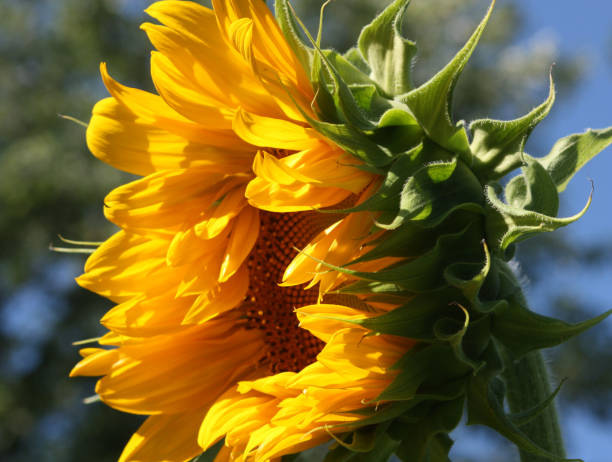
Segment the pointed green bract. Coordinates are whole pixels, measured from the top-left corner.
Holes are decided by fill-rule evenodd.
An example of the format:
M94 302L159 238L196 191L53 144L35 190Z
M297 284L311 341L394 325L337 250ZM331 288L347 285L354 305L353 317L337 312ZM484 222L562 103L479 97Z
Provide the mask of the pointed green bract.
M492 206L488 219L487 239L494 244L496 249L505 250L511 244L525 239L539 233L550 232L575 222L585 214L591 204L592 198L591 194L584 208L575 215L565 218L557 218L526 209L512 206L501 201L497 196L493 187L487 186L486 191L488 200Z
M430 80L418 88L398 97L399 100L407 104L429 137L437 143L453 152L468 154L470 149L467 134L463 126L452 123L451 102L454 88L458 78L477 44L492 12L495 1L493 1L486 15L466 44L445 68L444 68Z
M275 0L275 13L277 21L286 39L303 66L307 71L311 70L313 57L313 49L309 47L301 40L299 30L299 25L287 0Z
M493 315L491 329L492 334L502 342L508 350L517 358L537 349L547 348L558 345L594 326L612 314L612 309L594 318L580 323L572 324L556 319L534 313L520 304L514 304L499 316Z
M416 46L413 42L404 38L401 33L401 26L403 17L410 0L396 0L390 5L370 24L363 29L358 40L359 49L371 70L370 77L378 83L387 96L391 97L408 92L412 88L411 77L411 66L413 58L416 53Z
M559 192L564 191L571 178L592 158L604 149L612 144L612 127L599 130L589 130L584 133L571 135L557 141L549 154L540 160L542 164L548 171L556 185Z
M555 90L551 72L550 79L550 89L548 98L539 106L523 117L509 121L503 121L488 119L481 119L471 122L469 126L472 136L470 148L474 156L474 169L479 176L492 180L499 179L519 166L523 160L523 152L525 144L531 132L548 114L554 103L555 97Z

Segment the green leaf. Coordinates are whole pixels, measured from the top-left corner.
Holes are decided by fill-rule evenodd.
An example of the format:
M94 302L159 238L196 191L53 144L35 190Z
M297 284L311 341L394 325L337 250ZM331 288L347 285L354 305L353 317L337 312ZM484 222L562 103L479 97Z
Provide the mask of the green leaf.
M443 286L445 282L443 276L443 270L449 263L462 260L469 261L475 257L474 248L481 249L480 223L474 222L458 232L441 236L433 249L418 258L397 264L376 272L368 272L356 271L322 262L314 257L310 257L322 263L331 269L345 273L362 279L394 284L403 290L418 292L427 292Z
M555 398L561 389L562 386L567 379L563 379L559 384L555 390L544 400L531 408L521 412L512 414L508 416L513 422L515 424L519 427L526 424L530 422L537 417L546 409L552 404Z
M582 166L612 143L612 126L606 129L594 130L588 130L584 133L580 134L574 134L557 141L551 150L549 154L539 160L549 173L557 187L559 192L563 191L571 179L582 167Z
M319 121L311 118L306 115L309 124L333 141L346 151L370 165L376 167L383 167L391 162L393 158L390 152L384 147L373 142L362 132L349 127L343 124L335 124Z
M480 178L486 182L499 179L520 165L523 160L524 146L530 134L537 124L547 116L555 100L555 90L551 72L549 96L543 103L521 118L509 121L504 121L488 119L481 119L471 122L469 127L473 137L470 148L475 157L474 162L474 169Z
M368 25L361 32L358 42L359 49L371 69L371 78L379 84L387 95L393 96L407 92L412 88L411 77L411 66L413 58L416 53L416 46L413 42L404 38L401 33L402 19L410 0L396 0Z
M351 47L344 55L345 59L347 60L356 67L361 70L363 74L370 75L371 71L370 67L357 47Z
M589 320L573 324L538 314L517 303L513 303L504 311L492 314L491 323L491 332L517 359L534 350L558 345L594 326L612 314L612 309Z
M464 296L472 302L476 301L478 293L484 282L488 274L491 267L491 258L484 238L482 242L485 258L483 264L475 263L467 263L461 262L452 264L445 268L444 273L445 280L451 285L461 290Z
M385 423L373 426L361 428L350 434L345 439L352 437L352 441L349 443L333 436L339 446L330 451L325 458L323 462L386 462L393 453L399 444L399 442L392 439L385 433L390 423L385 421Z
M401 460L407 462L445 462L449 461L448 454L453 443L448 435L458 424L463 413L464 399L462 398L438 404L432 407L424 418L413 424L397 424L400 428L396 431L403 436L401 445L396 453Z
M427 164L406 179L399 196L398 209L396 216L390 223L376 223L380 227L386 229L395 229L408 220L417 222L426 227L432 227L436 226L446 219L450 214L459 209L467 209L471 211L484 214L484 197L481 185L468 167L456 158L449 161L440 161Z
M221 440L204 452L199 456L191 460L191 462L214 462L217 455L223 446L225 440Z
M559 198L556 186L547 170L535 159L529 156L525 156L526 166L522 168L523 173L513 178L507 185L505 189L505 195L506 201L510 206L522 209L536 212L553 217L557 216L559 205Z
M514 423L505 413L503 406L503 402L505 394L505 385L499 378L492 378L487 374L481 374L470 378L467 394L468 412L467 425L479 424L488 426L510 440L522 450L539 457L555 461L578 461L578 459L563 459L556 456L543 449L531 441Z
M484 188L491 207L487 219L487 242L495 244L495 249L506 250L510 244L527 238L535 234L552 231L570 224L582 217L588 209L592 200L592 191L584 208L578 213L573 216L565 218L557 218L540 213L511 206L499 200L493 187L490 185Z
M452 348L448 344L438 343L410 350L395 364L394 368L400 371L391 384L376 398L380 401L394 401L411 400L418 396L417 391L425 382L428 386L435 387L463 377L470 371L470 367L463 363L458 361Z
M448 305L453 302L458 302L456 293L448 289L444 289L433 292L416 296L407 303L382 315L358 321L359 324L374 332L411 338L423 341L434 341L436 338L434 334L434 327L438 318L452 316L456 312L456 308Z
M452 152L462 153L467 157L472 157L469 153L469 144L466 132L463 126L456 126L451 120L451 103L454 87L458 78L479 40L491 14L495 1L493 1L486 15L466 44L449 63L435 76L418 88L398 97L399 100L407 104L428 136L437 143Z
M311 72L313 56L313 49L307 46L300 37L299 28L293 12L289 5L288 0L275 0L275 15L278 23L287 41L305 69L307 73Z

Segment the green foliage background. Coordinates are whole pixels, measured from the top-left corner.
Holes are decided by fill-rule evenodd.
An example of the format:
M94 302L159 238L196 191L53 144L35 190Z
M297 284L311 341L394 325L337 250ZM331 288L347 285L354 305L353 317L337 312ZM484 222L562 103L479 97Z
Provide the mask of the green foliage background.
M96 160L86 151L83 127L57 116L64 113L87 122L92 105L106 95L97 71L100 61L107 61L112 75L129 85L152 90L148 74L149 44L137 25L146 19L141 10L150 2L143 0L3 0L0 4L0 459L10 461L115 461L128 437L138 426L141 418L122 414L97 403L85 406L81 400L92 394L95 380L68 380L67 374L79 357L70 342L102 333L97 321L111 303L76 287L72 280L83 264L83 256L52 253L48 249L50 243L61 245L57 234L73 239L102 240L114 230L102 217L102 198L111 189L129 178ZM458 84L456 106L457 117L467 119L487 115L499 118L521 115L541 101L546 93L548 67L554 61L559 99L567 98L580 75L581 61L577 56L555 56L555 50L536 41L520 51L507 49L519 32L524 12L506 3L497 9L477 51ZM409 7L405 35L417 41L420 51L414 80L422 82L456 53L484 12L486 0L419 0ZM611 363L610 337L600 328L595 336L584 336L556 351L550 361L558 377L571 377L562 391L563 402L581 402L605 417L612 381L611 370L596 365ZM327 9L323 43L343 50L352 45L361 27L388 2L384 0L335 1ZM539 283L545 258L570 258L589 266L610 258L610 249L590 248L579 251L556 236L545 236L527 244L519 256L533 285ZM563 294L551 303L567 320L587 319L578 300ZM313 31L318 23L319 1L294 1L297 11ZM510 459L511 450L499 452L499 461Z

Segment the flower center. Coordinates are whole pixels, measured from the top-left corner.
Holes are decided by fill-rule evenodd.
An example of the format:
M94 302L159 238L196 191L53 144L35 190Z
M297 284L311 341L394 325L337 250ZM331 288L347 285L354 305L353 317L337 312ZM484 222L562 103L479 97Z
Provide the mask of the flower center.
M324 343L305 330L299 327L297 318L294 312L295 308L317 303L318 288L304 290L304 285L285 287L279 287L285 269L296 254L296 248L302 248L311 241L314 237L337 219L336 215L313 212L283 213L260 212L260 229L258 239L248 259L250 285L243 305L246 315L248 327L262 330L267 348L262 357L261 366L267 368L271 374L288 371L297 372L315 360Z

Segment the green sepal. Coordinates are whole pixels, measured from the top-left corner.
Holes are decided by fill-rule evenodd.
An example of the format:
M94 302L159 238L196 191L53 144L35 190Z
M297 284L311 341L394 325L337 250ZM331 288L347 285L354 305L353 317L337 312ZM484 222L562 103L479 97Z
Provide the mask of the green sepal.
M322 103L325 109L319 108L324 115L331 115L331 120L336 122L336 116L340 116L342 120L360 131L376 128L372 121L368 120L367 115L357 104L348 86L325 52L320 47L321 23L324 4L321 11L321 18L319 26L319 35L315 41L308 30L297 17L292 16L299 24L314 48L312 62L310 66L311 72L311 79L318 93L322 94L316 98L316 103ZM342 64L347 64L357 73L361 73L358 69L343 60ZM340 59L343 57L332 51L328 55ZM333 99L335 111L332 110L329 99L330 94ZM313 127L319 128L311 122L311 118L307 118ZM331 92L327 87L331 87ZM303 112L298 106L299 111Z
M359 49L371 69L371 78L379 84L387 95L392 96L408 92L412 89L411 74L411 64L416 51L415 43L402 37L401 29L403 16L410 0L396 0L369 24L361 32L358 42Z
M352 47L343 55L345 59L359 69L363 73L370 76L371 71L370 67L357 47Z
M456 292L445 288L445 289L416 296L405 304L395 309L378 316L356 321L359 324L374 332L378 333L405 337L427 342L439 340L435 332L435 325L440 318L448 318L456 313L458 308L448 305L453 302L458 302ZM442 325L437 327L442 330Z
M491 257L484 239L482 241L485 260L483 264L477 263L468 263L460 262L452 264L444 269L444 279L451 285L459 289L467 299L473 302L477 300L477 296L489 273L491 266Z
M453 91L458 78L479 40L491 14L495 2L494 0L484 18L466 44L448 64L437 74L421 86L403 95L397 97L397 99L407 104L427 135L434 141L448 150L461 154L467 162L471 162L471 157L468 138L465 129L461 124L457 125L453 124L451 116L451 103Z
M359 205L342 211L345 212L374 211L390 211L397 210L398 206L398 200L404 183L407 177L420 166L423 148L422 143L406 152L398 155L394 158L388 169L383 183L374 195Z
M535 159L525 155L524 160L526 164L522 169L522 174L511 179L505 187L505 194L506 202L511 206L517 208L537 212L552 217L556 217L559 207L559 198L556 186L547 170Z
M351 270L345 267L340 267L312 258L322 263L330 269L338 271L366 280L395 284L400 289L419 293L426 292L443 286L445 282L443 278L443 270L451 262L464 259L469 260L474 258L474 248L481 248L479 244L481 239L476 224L472 224L457 232L441 236L432 250L417 258L397 264L385 269L374 272L366 272Z
M463 413L464 399L462 397L454 400L433 405L428 410L426 416L415 423L404 424L399 421L393 423L390 432L394 437L393 432L402 435L402 442L395 454L404 462L445 462L449 461L448 454L453 443L448 435L458 424Z
M468 411L467 424L472 425L478 424L490 427L511 441L522 450L534 455L553 461L582 462L578 459L565 459L554 455L538 446L528 438L504 411L503 402L506 391L504 383L496 377L492 377L490 373L482 373L469 379L467 394Z
M516 168L522 163L525 143L532 131L548 114L555 101L555 89L551 72L550 79L550 88L548 98L540 105L524 116L514 120L506 121L487 119L481 119L471 122L469 126L472 137L470 148L474 156L474 170L484 183L497 180Z
M509 414L508 416L513 423L519 427L527 424L537 417L552 404L555 398L558 394L561 388L567 379L563 379L552 393L544 400L531 408L521 412L517 413Z
M378 89L378 83L370 78L368 74L363 71L358 65L356 65L344 55L340 54L334 50L326 49L321 51L328 61L330 65L332 65L344 82L345 82L349 85L354 84L361 84L372 85Z
M400 196L398 213L391 223L377 226L387 229L394 229L398 227L406 220L415 221L426 227L435 227L443 221L456 210L462 209L485 214L482 206L484 202L482 187L469 168L462 162L455 158L446 162L442 161L427 164L407 179L403 186Z
M493 313L491 321L491 332L506 348L515 358L519 358L530 352L538 349L547 348L560 344L594 326L612 314L612 309L596 317L579 323L573 324L538 314L517 303L511 303L504 312Z
M586 213L592 201L592 191L585 206L578 214L565 218L557 218L540 213L511 206L501 201L497 196L493 186L489 185L484 188L491 207L487 219L487 242L496 244L496 250L506 250L510 244L527 238L538 233L549 232L568 225L576 221Z
M384 182L379 189L372 197L348 211L370 211L387 212L376 222L379 228L395 230L407 221L417 222L423 227L434 227L438 225L454 212L461 209L484 214L482 186L467 166L457 159L433 161L422 166L422 158L430 158L429 146L420 145L406 153L398 156L389 169Z
M346 436L346 440L351 439L350 443L346 442L341 439L333 436L338 446L330 450L326 456L323 462L387 462L390 457L399 445L399 441L392 439L386 432L390 422L385 422L378 425L361 428Z
M307 117L307 121L316 129L346 151L351 154L362 160L367 164L376 167L383 167L389 164L393 159L392 154L384 147L370 140L363 132L353 129L346 125L342 124L336 124L320 121Z
M400 103L394 101L393 106L384 112L376 123L377 128L373 132L370 138L379 144L384 144L393 154L402 154L412 149L421 143L423 136L422 129L416 120L408 111L401 107L397 107Z
M288 0L275 0L275 14L277 22L284 36L307 73L311 73L313 58L313 49L305 44L300 37L299 28L293 11L289 4Z
M598 130L588 130L581 134L574 134L556 141L549 154L539 160L549 173L557 186L557 190L560 192L564 190L571 179L588 161L607 147L612 143L612 127Z
M214 462L217 455L223 446L225 441L222 439L198 456L192 459L191 462Z
M391 421L385 421L387 422L382 422L377 425L362 426L352 432L345 438L351 442L338 438L334 434L334 439L340 446L353 452L367 453L373 450L376 444L377 439L384 433L385 433Z
M399 401L415 399L417 392L422 385L434 387L465 376L469 373L471 367L457 360L453 348L447 344L437 343L425 346L415 347L407 352L392 368L400 370L392 383L377 397L378 401Z

